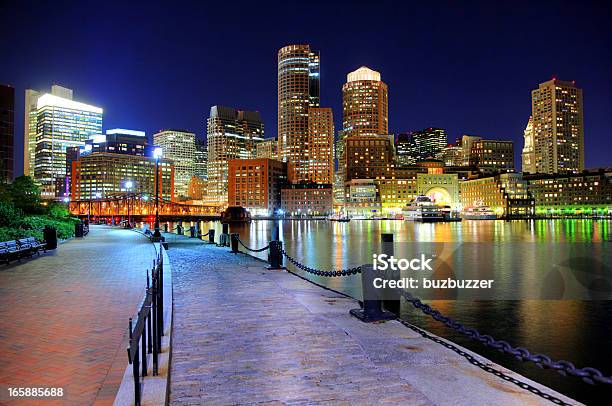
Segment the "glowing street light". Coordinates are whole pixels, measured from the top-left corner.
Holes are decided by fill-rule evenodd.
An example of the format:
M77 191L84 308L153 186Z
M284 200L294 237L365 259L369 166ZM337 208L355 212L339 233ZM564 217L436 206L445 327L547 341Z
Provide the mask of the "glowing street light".
M129 180L128 180L126 181L125 182L125 187L127 190L127 205L128 217L128 221L127 228L131 228L131 224L130 205L130 191L133 186L133 182Z
M154 178L155 182L155 219L154 228L153 241L160 241L161 239L160 227L159 218L159 162L163 155L163 151L161 147L155 147L153 150L153 156L155 159L155 174Z

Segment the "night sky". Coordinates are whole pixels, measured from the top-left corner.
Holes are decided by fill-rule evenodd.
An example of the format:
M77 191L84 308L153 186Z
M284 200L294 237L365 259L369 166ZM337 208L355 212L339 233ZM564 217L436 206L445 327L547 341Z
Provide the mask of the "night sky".
M450 142L464 133L515 141L516 162L520 161L523 131L531 111L530 91L553 76L563 80L574 80L584 90L586 167L612 166L610 151L612 103L612 19L610 2L570 3L472 2L462 6L438 1L435 7L418 2L336 2L332 1L270 2L210 1L191 6L186 2L164 6L145 3L127 6L111 1L61 3L0 0L0 82L16 87L16 112L17 174L21 173L24 89L48 89L53 82L74 89L76 100L104 107L104 129L118 127L145 130L148 135L162 128L185 128L203 137L210 108L214 103L262 112L268 137L276 136L277 92L277 50L290 43L307 43L321 52L321 106L333 108L337 131L341 126L341 88L347 73L363 65L379 71L389 87L389 110L390 132L396 133L433 126L447 128Z

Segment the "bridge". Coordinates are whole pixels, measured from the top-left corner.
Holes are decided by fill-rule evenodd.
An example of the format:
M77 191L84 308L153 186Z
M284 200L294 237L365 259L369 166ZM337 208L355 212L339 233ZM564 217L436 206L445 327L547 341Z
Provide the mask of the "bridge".
M156 212L156 200L140 194L124 195L105 196L104 198L95 199L73 200L69 202L69 209L70 213L81 218L113 218L130 219L134 221L154 221ZM223 207L215 205L194 205L172 201L160 198L158 208L160 221L175 221L180 220L185 221L214 220L219 219Z

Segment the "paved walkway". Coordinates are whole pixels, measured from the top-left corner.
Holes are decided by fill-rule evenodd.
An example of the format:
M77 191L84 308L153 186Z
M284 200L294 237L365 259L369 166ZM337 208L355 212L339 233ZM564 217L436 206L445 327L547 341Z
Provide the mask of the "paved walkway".
M155 249L146 238L134 232L103 226L92 226L90 234L82 239L75 239L59 245L58 249L40 257L7 266L0 266L0 387L23 387L27 386L62 387L67 395L61 402L40 401L40 404L83 405L112 405L127 363L127 320L136 312L136 308L143 296L146 282L146 268L151 267ZM6 402L4 395L0 400L0 404L32 404L32 400Z
M547 401L473 365L457 354L396 322L364 324L351 317L347 311L358 306L355 301L318 287L286 272L264 270L263 263L245 256L229 254L228 249L203 244L195 239L176 238L168 251L173 267L174 301L170 398L171 405L240 405L245 404L286 405L461 405L487 404L506 405L549 405ZM477 356L480 361L571 403L576 402Z

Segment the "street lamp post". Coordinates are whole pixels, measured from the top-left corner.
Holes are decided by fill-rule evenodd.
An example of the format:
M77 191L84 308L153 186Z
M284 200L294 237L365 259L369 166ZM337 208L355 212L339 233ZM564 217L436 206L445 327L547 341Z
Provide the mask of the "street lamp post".
M127 228L131 228L131 224L130 205L130 191L133 185L133 181L125 181L125 186L127 190L127 213L128 219Z
M155 159L155 178L155 218L153 240L156 241L160 241L161 239L160 227L159 216L159 161L162 156L162 150L160 147L156 147L153 152L153 155Z

